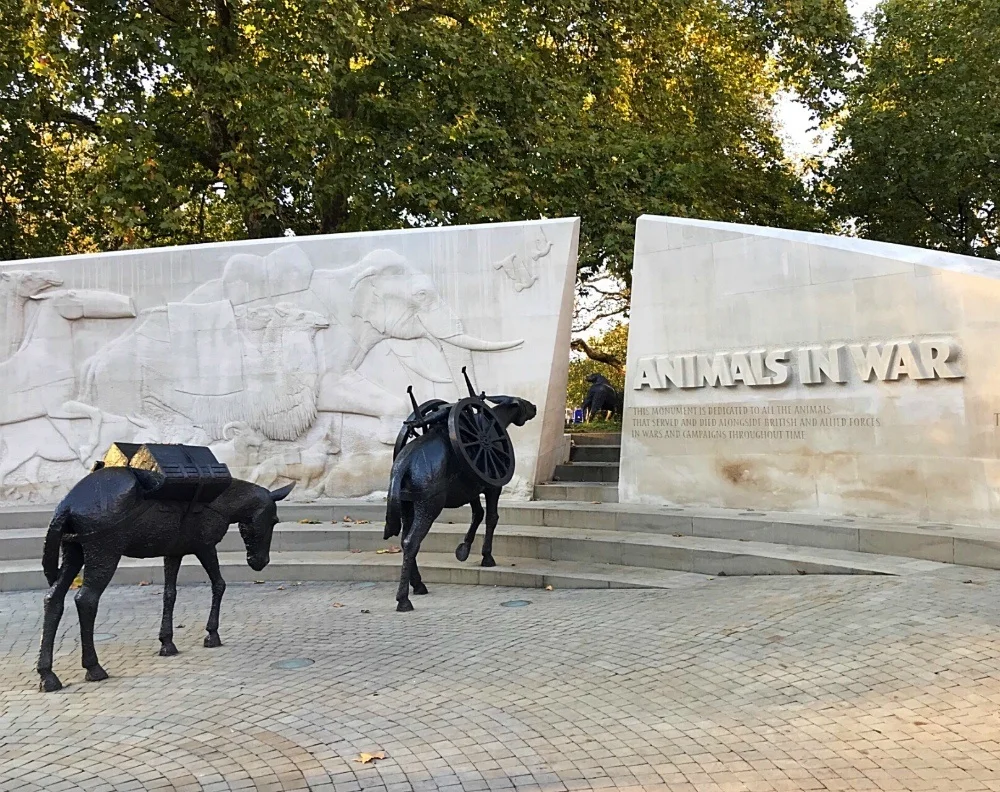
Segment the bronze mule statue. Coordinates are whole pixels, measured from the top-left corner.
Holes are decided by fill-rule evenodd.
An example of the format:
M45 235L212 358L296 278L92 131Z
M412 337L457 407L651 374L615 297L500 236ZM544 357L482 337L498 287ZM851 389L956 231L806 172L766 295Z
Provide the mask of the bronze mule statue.
M498 503L502 488L513 476L514 454L506 430L511 424L522 426L537 415L535 404L518 397L476 395L466 376L471 396L452 405L436 400L417 406L400 433L389 483L384 540L401 534L403 557L400 581L397 593L397 612L413 611L409 596L410 586L417 595L429 593L421 579L416 559L421 543L444 508L455 508L469 503L472 510L471 526L455 554L460 561L467 560L479 525L486 516L486 531L482 552L482 567L494 567L496 563L492 555L493 535L498 522ZM486 502L485 513L481 499L483 494Z
M122 556L141 558L164 557L163 613L159 637L161 657L179 653L173 642L173 616L178 572L183 556L194 553L211 579L212 601L204 646L222 646L218 631L220 605L226 586L220 571L216 547L233 523L237 523L247 550L247 564L257 572L267 567L273 529L278 520L276 503L292 492L293 484L272 492L252 483L235 479L208 503L156 498L155 491L161 483L153 473L124 467L103 467L97 462L96 469L76 484L55 510L45 538L42 564L50 589L44 599L44 623L37 667L41 691L57 691L63 686L52 669L53 646L67 591L82 568L84 581L75 598L80 624L83 664L87 681L99 681L109 677L98 661L93 634L100 597L111 581Z

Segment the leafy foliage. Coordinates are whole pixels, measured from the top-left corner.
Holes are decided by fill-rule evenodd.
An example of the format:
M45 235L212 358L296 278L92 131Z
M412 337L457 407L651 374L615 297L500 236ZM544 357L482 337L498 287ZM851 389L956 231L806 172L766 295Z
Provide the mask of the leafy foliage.
M854 220L861 235L887 241L930 247L992 258L1000 257L1000 43L1000 0L884 0L873 17L874 40L862 53L863 76L849 87L845 112L838 129L839 159L829 175L835 213L845 220Z
M784 79L818 102L824 84L841 72L852 42L843 0L679 0L670 4L651 0L410 0L8 0L3 11L4 42L0 46L0 210L0 250L5 258L88 249L110 249L216 240L582 214L581 266L584 273L604 268L628 279L634 217L646 211L815 229L821 222L784 159L770 118L774 94Z
M624 371L586 357L571 359L569 366L567 405L573 407L581 405L590 386L585 379L589 374L598 373L606 377L619 392L624 388ZM587 344L594 349L612 355L624 364L627 352L628 323L620 323L610 328L607 332L589 339Z

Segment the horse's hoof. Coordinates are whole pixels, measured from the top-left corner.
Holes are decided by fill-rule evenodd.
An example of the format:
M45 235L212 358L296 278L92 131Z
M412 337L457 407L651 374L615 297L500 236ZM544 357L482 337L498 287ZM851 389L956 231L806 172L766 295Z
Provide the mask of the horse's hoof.
M495 567L496 563L492 555L484 555L481 564L482 567Z
M39 685L39 690L42 692L54 692L62 689L63 685L57 676L51 671L42 674Z
M424 595L428 594L428 590L425 584L422 582L417 585L413 587L413 594L418 595Z
M204 640L204 646L207 648L217 648L223 645L219 635L216 631L215 633L209 633Z
M414 610L412 603L408 599L404 600L398 601L396 610L399 612L410 612Z
M455 551L456 558L461 562L463 562L467 560L470 554L470 544L464 543L459 544Z
M174 656L180 653L173 642L166 642L161 645L159 652L159 656L166 657Z
M108 674L99 664L87 669L85 679L89 682L97 682L105 680L110 676Z

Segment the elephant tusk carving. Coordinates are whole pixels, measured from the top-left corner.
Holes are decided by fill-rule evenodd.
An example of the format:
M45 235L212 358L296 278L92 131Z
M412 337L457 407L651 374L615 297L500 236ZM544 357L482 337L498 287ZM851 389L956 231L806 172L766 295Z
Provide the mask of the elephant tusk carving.
M448 337L438 336L439 340L447 343L470 351L483 352L503 351L519 347L523 344L523 339L514 341L499 341L493 342L480 339L465 333L459 333Z

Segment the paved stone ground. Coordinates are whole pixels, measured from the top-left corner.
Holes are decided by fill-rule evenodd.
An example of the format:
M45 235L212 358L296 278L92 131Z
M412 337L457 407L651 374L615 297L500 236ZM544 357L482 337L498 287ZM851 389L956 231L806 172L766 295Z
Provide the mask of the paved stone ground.
M951 567L942 573L904 578L848 577L727 578L679 591L554 591L438 586L409 614L395 614L388 584L231 585L223 606L222 649L200 646L210 593L205 586L182 588L178 603L178 658L156 657L159 602L157 587L111 588L105 597L97 630L117 636L97 644L111 679L98 685L81 681L75 610L69 602L55 665L67 688L58 694L38 694L33 666L40 623L40 594L0 594L0 789L23 791L164 789L355 790L698 790L1000 790L1000 574ZM303 670L275 670L271 663L303 656L316 662ZM360 752L386 751L387 758L370 766L353 761ZM501 601L531 599L528 607L502 608Z

